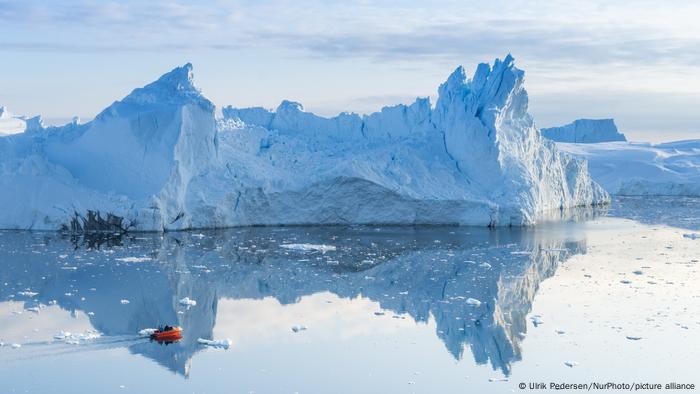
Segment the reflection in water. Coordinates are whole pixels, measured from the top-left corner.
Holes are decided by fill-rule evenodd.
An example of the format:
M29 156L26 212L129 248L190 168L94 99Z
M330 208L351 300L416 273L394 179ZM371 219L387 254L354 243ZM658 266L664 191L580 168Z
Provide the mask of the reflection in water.
M65 310L90 312L90 323L108 339L134 335L141 329L165 323L178 325L184 328L184 340L165 346L143 340L119 341L132 352L152 359L171 370L187 376L192 356L202 348L196 338L211 338L217 315L217 304L219 299L260 299L272 296L284 305L296 303L303 296L327 291L348 298L363 296L379 303L382 309L398 314L408 314L417 322L436 321L436 334L455 359L462 359L466 347L478 363L488 363L508 375L512 363L521 358L521 342L527 329L526 317L540 282L554 274L558 264L572 255L585 252L585 242L580 235L570 234L573 227L561 224L533 229L490 229L455 227L396 227L251 228L199 233L141 234L129 237L66 238L46 233L0 232L0 279L5 285L0 288L0 301L25 300L25 309L54 302ZM279 247L289 243L331 245L336 249L324 252ZM178 303L184 296L196 300L197 306L189 308ZM36 292L36 296L27 296L27 291Z

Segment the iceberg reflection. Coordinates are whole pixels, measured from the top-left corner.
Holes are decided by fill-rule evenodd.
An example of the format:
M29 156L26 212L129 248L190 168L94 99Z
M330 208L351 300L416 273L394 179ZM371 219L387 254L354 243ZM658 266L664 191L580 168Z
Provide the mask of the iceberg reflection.
M196 338L211 339L217 316L217 304L220 299L262 299L271 296L284 305L296 303L301 297L322 292L330 292L342 298L364 297L376 302L385 310L398 314L406 314L420 324L435 319L437 335L455 359L462 359L467 348L477 363L488 364L508 375L512 364L521 359L521 343L527 330L526 318L540 283L554 274L559 264L575 254L586 253L585 237L570 223L535 228L497 229L454 227L264 227L195 233L139 234L134 236L69 238L47 233L0 232L0 279L5 285L0 288L0 301L23 301L25 309L55 303L65 310L89 312L90 323L106 337L133 336L133 340L118 341L132 352L152 359L172 371L187 376L193 355L203 348ZM184 328L184 340L166 346L135 337L138 330L164 323L176 324ZM197 301L195 306L180 305L185 296Z

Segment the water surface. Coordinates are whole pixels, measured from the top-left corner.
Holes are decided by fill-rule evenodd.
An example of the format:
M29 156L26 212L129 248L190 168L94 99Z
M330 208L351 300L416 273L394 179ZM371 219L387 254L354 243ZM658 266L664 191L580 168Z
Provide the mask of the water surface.
M52 233L0 232L0 385L8 392L158 392L189 393L466 392L507 392L518 389L519 382L564 380L576 383L598 380L696 383L700 299L698 265L700 242L684 236L699 227L693 201L660 202L629 198L616 201L608 213L577 222L549 223L534 228L493 230L461 227L350 227L252 228L218 231L90 237L67 237ZM164 346L137 335L139 330L165 323L183 326L184 340ZM230 349L206 348L197 339L232 339ZM197 302L193 307L179 303L185 296Z

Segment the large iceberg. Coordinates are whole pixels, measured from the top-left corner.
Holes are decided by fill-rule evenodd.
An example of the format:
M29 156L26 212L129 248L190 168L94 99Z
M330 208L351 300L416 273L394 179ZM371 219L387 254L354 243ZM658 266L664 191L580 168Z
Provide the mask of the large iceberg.
M81 125L77 120L62 127L45 127L35 118L24 133L0 138L0 228L133 231L157 231L249 225L308 224L408 224L529 225L571 207L607 203L609 195L589 177L586 162L557 150L555 144L542 138L527 110L528 98L523 85L524 72L514 67L511 55L490 65L480 63L472 79L467 79L461 66L441 86L434 108L428 99L418 99L412 104L384 108L381 112L363 116L345 113L330 119L304 112L300 104L284 101L276 110L224 108L222 119L215 119L215 106L194 86L191 64L179 67L103 110L93 121Z
M700 196L700 140L686 140L657 144L630 142L612 142L592 144L557 143L559 149L588 161L591 175L595 181L602 185L609 193L619 195L655 195Z
M616 141L626 141L626 137L618 131L613 119L578 119L564 126L540 129L542 134L545 138L558 142L577 143L592 143Z

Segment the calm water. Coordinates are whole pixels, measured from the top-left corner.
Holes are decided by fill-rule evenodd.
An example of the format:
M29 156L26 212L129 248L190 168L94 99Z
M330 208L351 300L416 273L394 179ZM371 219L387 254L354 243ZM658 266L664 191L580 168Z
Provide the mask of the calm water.
M700 363L700 272L700 240L687 237L700 227L700 201L691 199L654 200L629 197L617 200L610 209L584 221L548 224L529 229L498 229L443 227L402 228L368 227L318 228L258 228L106 238L72 238L50 233L0 232L0 392L71 393L93 392L252 393L398 393L518 392L520 382L700 383L694 367ZM164 323L180 325L185 336L178 344L162 345L139 336L137 331ZM205 347L197 339L232 340L229 349ZM191 307L180 302L185 296L197 303Z

